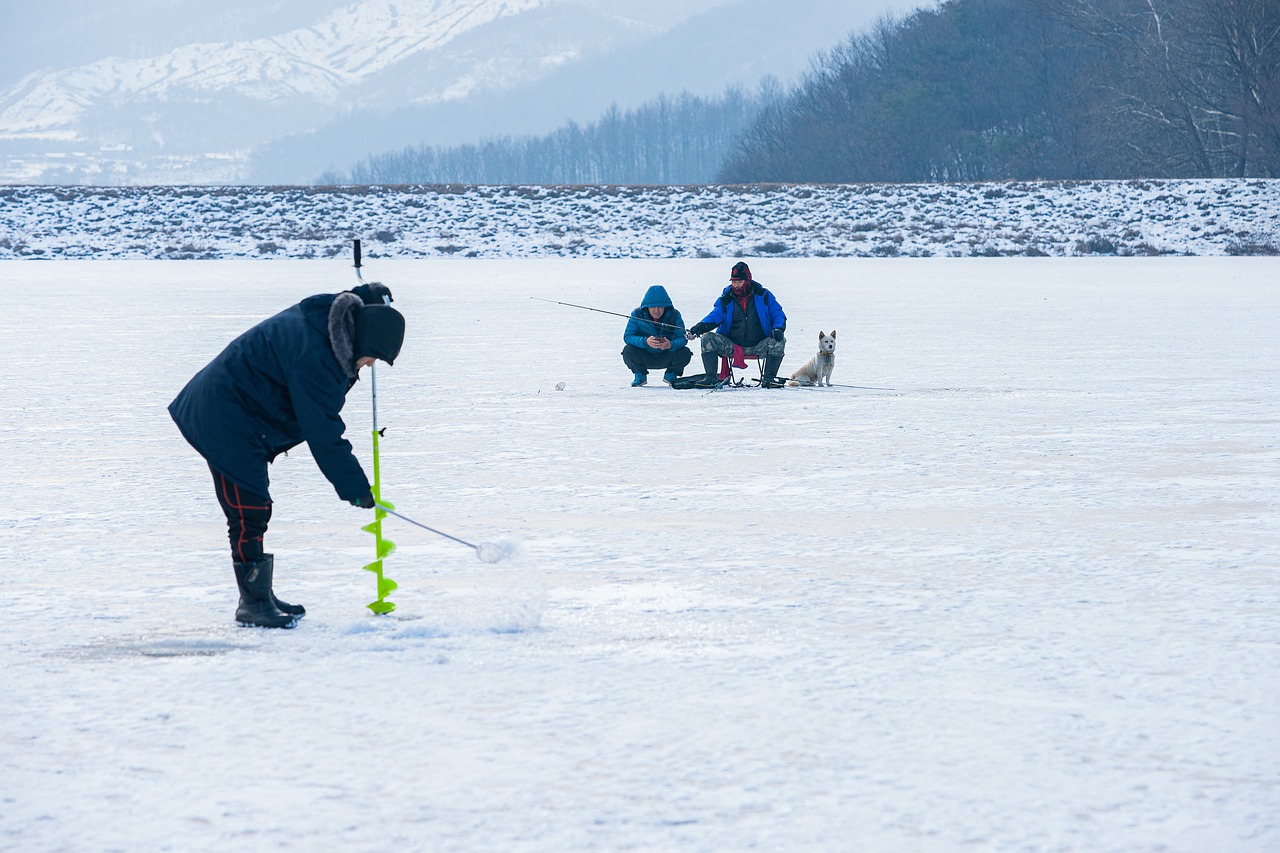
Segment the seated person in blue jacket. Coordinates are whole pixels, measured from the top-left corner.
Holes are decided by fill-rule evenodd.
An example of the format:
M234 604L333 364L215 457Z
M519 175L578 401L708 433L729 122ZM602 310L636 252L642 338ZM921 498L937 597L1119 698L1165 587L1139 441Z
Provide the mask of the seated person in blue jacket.
M684 323L679 311L675 309L664 287L655 284L647 290L640 306L634 310L628 320L624 333L625 346L621 354L627 367L633 371L632 388L647 384L648 369L664 369L664 381L670 384L681 375L693 356L687 346Z
M315 295L265 320L238 337L187 383L168 408L183 436L207 462L212 473L216 495L226 517L239 600L235 619L242 625L291 629L306 608L276 599L273 589L274 560L262 544L273 509L268 487L268 466L276 457L306 440L314 459L341 499L363 508L375 507L369 480L352 451L340 413L360 371L378 358L391 365L402 347L405 325L403 315L382 301L390 292L380 284L369 284L344 293Z
M745 367L744 355L753 355L764 359L761 382L764 387L781 387L776 378L784 355L786 316L773 294L752 278L751 272L746 262L738 262L732 267L729 284L716 300L710 313L702 321L689 328L690 335L700 336L705 378L700 384L714 384L719 374L719 357L729 358L733 367Z

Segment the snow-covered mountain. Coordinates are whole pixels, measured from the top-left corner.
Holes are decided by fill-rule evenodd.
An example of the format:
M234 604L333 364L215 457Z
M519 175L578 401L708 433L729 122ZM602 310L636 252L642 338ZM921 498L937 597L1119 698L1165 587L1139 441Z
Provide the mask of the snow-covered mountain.
M316 3L310 19L297 4L283 3L275 15L236 27L219 18L205 24L210 35L244 35L233 40L195 40L149 54L115 33L131 22L102 17L103 40L118 42L119 53L99 56L85 47L77 55L92 58L66 67L34 67L19 54L6 67L23 75L0 90L0 183L296 182L310 180L322 170L392 146L424 142L453 143L506 133L543 132L570 119L589 120L614 101L624 106L673 90L716 92L732 82L753 86L764 74L794 76L815 50L830 46L874 13L856 3L815 0L798 12L780 0L700 0L643 4L604 0L361 0L348 4ZM63 31L30 25L32 41L54 43ZM147 15L147 4L137 0L127 6L135 18Z
M252 146L278 135L315 127L353 101L375 106L380 100L408 105L463 98L477 89L502 89L515 81L542 73L585 48L577 43L531 43L523 53L507 50L496 56L474 51L445 51L466 34L551 5L549 0L401 0L395 3L367 0L330 12L311 25L274 36L229 43L193 43L147 58L110 57L67 69L28 75L0 96L0 140L11 143L62 143L77 148L130 154L139 159L211 158L225 174L242 167ZM625 33L630 23L616 19L600 23L594 35L609 43L608 23ZM6 174L9 180L55 178L32 163L25 174ZM440 61L416 61L429 54L447 57L445 73L439 73ZM119 178L145 177L126 167ZM91 156L82 165L92 175Z
M341 92L421 52L437 49L470 30L543 5L542 0L400 0L396 3L366 2L333 11L312 26L241 43L195 43L147 59L108 58L67 70L30 75L7 92L2 127L5 136L79 138L78 120L104 101L123 102L133 100L179 101L185 98L238 96L262 102L296 98L331 104Z

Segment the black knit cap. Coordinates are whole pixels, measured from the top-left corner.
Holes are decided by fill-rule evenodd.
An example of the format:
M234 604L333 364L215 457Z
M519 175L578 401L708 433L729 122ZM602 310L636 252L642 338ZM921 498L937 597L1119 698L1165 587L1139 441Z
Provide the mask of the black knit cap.
M751 281L751 272L748 265L744 262L736 262L732 268L730 276L730 280L738 280Z
M405 319L397 310L388 305L375 305L362 305L357 313L354 346L354 358L373 357L392 365L400 351L403 341L405 329Z

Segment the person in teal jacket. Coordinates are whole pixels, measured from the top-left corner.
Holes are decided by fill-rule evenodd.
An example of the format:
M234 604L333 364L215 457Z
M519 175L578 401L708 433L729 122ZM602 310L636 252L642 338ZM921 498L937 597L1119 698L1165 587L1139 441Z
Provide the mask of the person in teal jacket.
M679 377L692 358L687 342L685 327L680 312L676 310L664 287L660 285L653 285L647 291L640 306L633 311L628 320L623 336L625 345L621 354L626 365L633 373L632 388L647 384L648 369L664 369L664 381L670 384Z

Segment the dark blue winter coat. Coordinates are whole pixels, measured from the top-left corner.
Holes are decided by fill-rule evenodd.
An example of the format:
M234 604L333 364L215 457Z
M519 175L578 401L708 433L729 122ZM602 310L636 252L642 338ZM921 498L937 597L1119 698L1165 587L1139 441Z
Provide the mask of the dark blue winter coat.
M171 415L187 441L218 471L242 487L269 498L267 464L305 440L317 464L343 501L359 500L370 492L370 483L344 435L345 425L339 414L357 377L353 345L354 312L363 300L357 294L347 293L312 296L255 326L233 341L188 383L169 406Z
M660 285L653 285L647 291L640 306L633 311L624 330L624 343L655 352L659 351L647 345L647 338L651 336L669 338L672 352L686 346L687 340L684 322L678 310L675 309L664 287ZM648 311L649 307L661 307L666 309L659 319L655 322Z
M751 297L754 301L764 336L769 337L774 329L785 329L787 317L771 292L766 289L756 281L751 280ZM731 285L726 286L720 297L716 300L711 311L701 322L717 324L716 332L723 335L729 334L735 314L741 310L734 296Z

